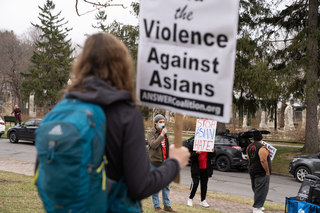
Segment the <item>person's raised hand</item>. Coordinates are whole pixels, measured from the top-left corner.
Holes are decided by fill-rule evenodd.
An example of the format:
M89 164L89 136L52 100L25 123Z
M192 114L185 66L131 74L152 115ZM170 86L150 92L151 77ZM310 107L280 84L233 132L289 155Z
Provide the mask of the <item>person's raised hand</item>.
M164 136L165 136L166 132L167 134L167 129L165 128L163 129L162 130L161 135Z
M200 151L196 151L197 154L200 154L202 152Z
M185 147L183 146L179 148L176 148L173 143L170 147L169 157L175 159L179 162L180 168L181 169L185 167L188 163L190 155L189 150Z

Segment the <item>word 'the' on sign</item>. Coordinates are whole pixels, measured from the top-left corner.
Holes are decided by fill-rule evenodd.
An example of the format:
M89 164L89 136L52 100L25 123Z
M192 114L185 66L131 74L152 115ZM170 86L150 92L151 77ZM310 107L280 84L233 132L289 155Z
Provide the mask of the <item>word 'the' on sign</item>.
M237 30L239 11L239 0L151 0L141 2L140 7L139 44L137 71L136 96L138 105L161 108L185 115L211 119L221 122L229 123L232 103L233 81L235 63Z

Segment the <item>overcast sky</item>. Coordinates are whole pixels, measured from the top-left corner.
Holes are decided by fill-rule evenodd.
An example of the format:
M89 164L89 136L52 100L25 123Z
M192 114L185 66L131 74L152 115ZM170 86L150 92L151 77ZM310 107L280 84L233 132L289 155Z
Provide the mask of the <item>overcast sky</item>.
M36 24L40 24L38 17L40 10L38 6L43 7L47 0L16 0L12 1L0 0L0 30L13 30L17 35L21 36L26 30L32 26L30 22ZM76 13L75 6L76 0L53 0L53 2L56 6L52 14L56 15L60 11L62 11L60 18L64 18L69 22L66 26L74 29L69 32L69 36L72 40L72 42L81 45L84 43L85 38L84 34L91 34L98 31L92 28L92 24L96 24L94 18L96 11L84 15L79 17ZM122 23L137 24L137 19L129 13L133 9L129 6L133 0L113 0L114 4L123 4L128 8L124 9L121 7L107 7L105 10L108 15L107 23L111 23L114 19ZM92 5L86 3L82 0L79 0L78 8L80 14L84 13L93 9ZM102 3L108 0L101 0ZM91 0L95 3L99 1Z

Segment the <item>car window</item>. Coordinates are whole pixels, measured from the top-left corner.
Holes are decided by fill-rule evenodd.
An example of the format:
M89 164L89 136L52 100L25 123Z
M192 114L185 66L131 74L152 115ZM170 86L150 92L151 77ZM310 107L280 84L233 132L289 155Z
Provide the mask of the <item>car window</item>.
M34 120L31 120L27 121L24 123L23 122L23 126L33 126L34 124Z
M35 120L34 125L35 126L39 126L39 125L42 120Z
M220 145L226 145L237 146L237 143L235 138L227 137L225 137L217 135L215 139L215 144Z

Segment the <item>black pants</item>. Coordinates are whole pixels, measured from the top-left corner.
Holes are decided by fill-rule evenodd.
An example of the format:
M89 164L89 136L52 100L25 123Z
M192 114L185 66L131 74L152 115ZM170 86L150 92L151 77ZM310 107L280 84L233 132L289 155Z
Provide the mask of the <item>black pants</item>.
M200 169L200 176L193 176L192 178L192 182L190 188L190 190L189 199L193 199L196 193L197 187L198 189L199 182L200 180L201 188L201 201L205 200L206 198L207 190L208 178L208 174L207 169Z
M16 126L18 122L20 126L21 124L21 120L20 119L16 119L15 122L15 126Z
M270 176L264 175L265 176L256 175L252 177L251 178L252 189L254 193L254 202L253 207L255 208L259 208L263 207L264 204L269 190L269 186Z

